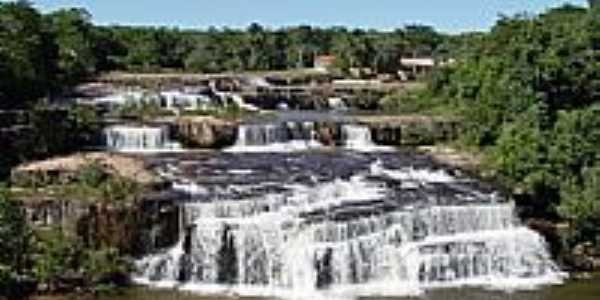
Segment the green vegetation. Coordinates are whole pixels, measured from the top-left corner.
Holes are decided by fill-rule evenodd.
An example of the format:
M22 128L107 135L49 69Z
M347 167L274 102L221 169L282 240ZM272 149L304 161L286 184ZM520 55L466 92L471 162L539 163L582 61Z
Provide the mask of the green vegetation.
M387 99L387 107L399 111L445 111L462 117L465 128L460 141L463 146L486 153L488 165L502 182L513 189L520 204L532 208L527 212L530 216L570 220L576 227L576 240L594 240L600 234L600 218L598 188L600 155L600 9L587 9L570 6L564 6L537 16L523 15L502 18L490 33L459 36L448 50L456 58L457 63L447 66L431 76L427 89L411 96Z
M133 202L142 192L143 186L129 179L110 173L103 167L95 162L92 162L80 168L71 180L65 178L71 175L63 175L63 178L46 178L44 182L36 182L37 178L27 178L19 179L12 184L18 185L19 189L13 193L16 198L23 199L34 199L37 197L45 195L60 199L65 199L90 203L106 203L112 205L128 204Z
M149 101L142 101L138 103L131 101L119 107L114 113L114 117L125 119L131 119L142 122L151 121L156 119L157 117L174 116L174 112L166 110L160 107L157 103Z
M113 219L104 225L97 214L84 217L85 221L74 224L72 229L64 224L41 227L33 229L28 225L22 204L14 199L25 200L39 193L63 199L80 200L99 209L106 207L124 211L140 193L141 186L126 179L107 173L99 164L91 163L79 170L71 183L44 186L42 190L32 187L10 193L7 188L0 188L0 296L22 297L24 280L38 283L38 287L48 292L73 289L77 287L90 289L94 292L110 291L114 287L126 284L131 265L123 257L133 249L129 247L131 237L124 237L126 233L112 227L117 223ZM129 217L119 221L128 225L136 220ZM91 233L91 226L102 226L100 231ZM109 218L104 211L100 218Z
M99 135L100 127L100 120L95 109L91 107L72 105L63 109L50 108L44 105L38 105L27 111L23 111L25 122L12 125L15 129L12 135L2 136L4 128L0 127L0 140L3 144L0 154L0 180L9 176L11 167L28 160L46 158L51 156L65 154L90 146L95 145Z
M6 188L0 186L0 297L5 293L8 295L17 291L13 288L18 280L27 272L28 260L28 256L32 239L32 233L27 224L25 218L24 213L19 203L11 199L9 192Z
M423 115L453 115L457 113L454 110L449 108L444 105L440 105L439 101L434 96L430 89L428 89L423 86L407 92L404 91L390 94L385 96L379 102L380 110L387 114L415 114L417 113Z

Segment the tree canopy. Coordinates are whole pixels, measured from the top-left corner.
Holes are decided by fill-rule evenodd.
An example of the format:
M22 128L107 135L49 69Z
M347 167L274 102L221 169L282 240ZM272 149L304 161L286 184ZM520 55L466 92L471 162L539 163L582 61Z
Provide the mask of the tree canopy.
M465 130L462 139L466 145L479 148L488 153L489 163L506 184L514 188L517 193L527 197L535 208L534 214L553 214L578 222L584 220L600 220L600 215L596 209L598 198L593 196L595 179L600 160L600 10L565 5L537 16L525 15L502 17L489 33L463 36L450 47L458 62L441 70L433 76L429 91L438 103L464 116Z

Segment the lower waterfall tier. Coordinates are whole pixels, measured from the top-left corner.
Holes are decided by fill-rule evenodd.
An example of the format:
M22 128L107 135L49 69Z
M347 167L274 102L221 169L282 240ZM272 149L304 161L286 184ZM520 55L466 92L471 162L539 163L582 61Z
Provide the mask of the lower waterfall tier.
M353 298L363 296L401 296L417 294L432 288L465 286L482 286L492 288L527 288L541 284L561 283L563 276L549 255L544 239L537 233L521 225L516 215L513 204L502 200L495 191L477 187L472 180L441 169L431 169L409 160L397 160L383 154L346 154L341 159L356 160L348 174L329 174L332 179L320 178L313 170L334 169L332 161L303 155L298 162L291 162L289 155L280 166L286 170L289 177L236 183L230 178L247 177L262 178L258 165L266 167L268 162L250 164L257 169L233 169L243 167L237 162L226 166L217 158L209 163L216 168L226 168L216 173L229 175L221 182L199 183L190 178L184 183L173 184L175 189L188 194L187 198L181 202L181 221L180 242L172 248L138 260L135 277L138 282L150 285L178 287L207 293L234 292L241 295L309 299ZM196 175L206 169L202 164L185 163ZM171 165L170 177L177 178L183 176L176 165ZM311 164L300 172L296 164ZM298 176L294 172L304 173L308 178ZM274 156L271 165L279 160Z

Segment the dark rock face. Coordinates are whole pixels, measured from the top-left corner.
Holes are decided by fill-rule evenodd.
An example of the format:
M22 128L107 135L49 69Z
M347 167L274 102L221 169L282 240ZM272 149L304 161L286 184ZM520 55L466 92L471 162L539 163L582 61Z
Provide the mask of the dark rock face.
M3 149L0 149L0 179L8 176L10 168L17 165L23 155L29 154L34 147L35 143L35 129L29 125L29 114L22 111L0 111L0 147Z
M109 246L131 255L140 256L174 244L179 236L171 234L179 231L179 208L173 199L175 195L158 194L148 195L134 203L128 204L90 203L84 200L66 199L54 199L50 198L24 201L28 220L35 228L58 227L69 235L78 236L89 247Z
M400 122L386 121L369 123L371 129L374 142L383 145L406 146L414 146L431 145L440 142L452 140L456 138L460 127L458 122L451 120L420 119Z

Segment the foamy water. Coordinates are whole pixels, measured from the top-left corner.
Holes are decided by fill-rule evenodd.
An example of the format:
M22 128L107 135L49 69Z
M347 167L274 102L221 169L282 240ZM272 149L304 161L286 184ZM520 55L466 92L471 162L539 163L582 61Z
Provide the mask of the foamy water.
M413 166L385 167L383 159L378 158L365 168L348 177L329 180L317 179L277 183L271 182L247 184L239 183L220 188L212 199L210 189L190 180L173 187L191 195L202 194L202 201L187 201L181 204L182 218L181 241L171 249L145 257L137 262L136 282L154 287L179 289L206 295L232 295L292 299L348 299L377 296L387 297L418 296L432 289L463 287L481 287L508 291L530 289L549 284L560 284L565 276L552 261L543 238L535 232L523 226L516 217L514 204L500 200L494 191L481 190L471 185L467 178L456 178L444 170ZM261 176L261 170L245 168L235 162L228 170L218 172L232 176ZM297 167L289 162L279 167L290 168L289 176L293 178ZM311 160L310 155L293 158ZM316 166L319 171L328 169ZM317 164L330 162L318 160Z

